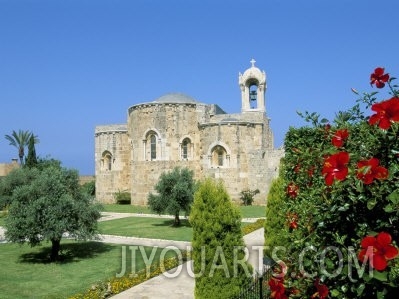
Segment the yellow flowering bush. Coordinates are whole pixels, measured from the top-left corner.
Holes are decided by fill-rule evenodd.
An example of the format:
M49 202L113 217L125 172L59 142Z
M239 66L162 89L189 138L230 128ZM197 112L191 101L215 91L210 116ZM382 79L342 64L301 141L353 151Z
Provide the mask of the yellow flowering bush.
M121 277L112 277L106 281L100 282L94 285L89 289L86 292L69 297L69 299L90 299L107 298L113 295L115 295L130 288L146 281L161 274L165 271L172 269L178 266L180 259L177 257L173 257L162 261L154 264L150 268L148 272L148 269L144 269L134 274L128 274ZM182 250L182 261L187 261L190 257L188 252Z

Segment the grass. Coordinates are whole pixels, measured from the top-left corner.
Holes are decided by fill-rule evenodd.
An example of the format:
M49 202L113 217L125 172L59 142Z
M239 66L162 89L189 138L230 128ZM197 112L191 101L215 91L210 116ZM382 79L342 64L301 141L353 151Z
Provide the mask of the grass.
M9 243L0 245L1 256L0 263L0 287L2 299L15 298L66 298L89 289L92 285L110 278L121 272L122 258L122 245L115 245L96 242L85 242L63 241L61 244L63 257L62 261L55 263L48 263L48 256L51 248L48 243L42 246L32 248L26 244L22 246ZM126 272L131 273L134 265L136 271L144 268L144 263L139 250L137 250L135 262L132 266L130 249L126 247ZM151 253L152 247L145 247L147 258ZM158 249L156 254L158 258L162 250ZM166 255L172 255L174 251L168 251Z
M129 205L111 204L103 204L104 211L107 212L129 213L136 213L149 214L153 214L153 212L146 206Z
M192 229L187 219L181 219L181 223L180 227L173 227L173 219L141 217L127 217L124 218L99 222L99 227L100 233L112 235L159 239L182 241L192 241ZM241 225L242 228L253 223L242 222Z
M181 241L191 241L192 237L192 230L190 225L186 219L181 219L181 224L178 228L173 226L173 219L141 217L128 217L126 218L99 222L99 229L102 234L106 234L124 236L132 236L146 238L163 239Z
M241 210L241 214L243 218L256 218L265 217L265 211L266 207L264 206L257 206L254 205L250 206L239 206L240 210Z
M110 204L104 204L103 207L104 207L104 211L109 212L132 213L154 214L153 213L147 206L126 205ZM243 218L254 218L265 217L265 206L239 206L239 208L241 212Z
M0 217L0 226L4 226L5 222L5 217Z

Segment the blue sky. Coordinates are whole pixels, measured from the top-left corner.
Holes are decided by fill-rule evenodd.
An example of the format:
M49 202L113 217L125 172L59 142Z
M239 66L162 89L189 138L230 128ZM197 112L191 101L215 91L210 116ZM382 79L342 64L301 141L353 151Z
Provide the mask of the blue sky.
M16 150L5 140L4 135L20 129L33 131L41 139L36 148L39 157L49 156L62 161L64 166L77 169L83 175L94 174L94 129L96 125L126 122L128 107L141 102L151 101L169 92L183 92L205 103L216 103L229 113L239 113L241 107L238 74L251 66L249 61L254 58L258 67L267 73L266 107L275 137L275 147L281 146L289 126L301 126L305 124L295 111L316 111L326 118L332 118L336 112L351 107L357 98L350 90L371 91L369 76L376 66L383 66L391 75L399 76L399 50L397 13L399 4L396 0L375 1L363 0L286 0L256 0L252 1L192 0L63 0L0 0L0 163L5 163L17 156Z

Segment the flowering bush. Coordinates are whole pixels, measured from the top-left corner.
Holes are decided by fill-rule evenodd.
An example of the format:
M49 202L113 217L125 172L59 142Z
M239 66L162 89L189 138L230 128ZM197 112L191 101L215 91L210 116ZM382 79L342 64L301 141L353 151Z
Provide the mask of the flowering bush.
M288 268L287 276L277 281L271 281L269 285L276 298L339 298L397 298L399 291L399 252L397 246L399 236L399 93L392 77L382 68L376 68L369 78L373 88L388 88L389 100L377 101L378 92L360 94L353 89L354 93L360 96L353 107L346 111L338 112L332 122L321 118L317 113L299 114L313 126L289 129L285 139L285 153L281 175L284 181L284 198L275 213L285 219L285 229L278 234L285 240L284 249L274 250L268 249L267 253L275 260L282 260ZM371 107L372 115L366 115ZM270 246L280 245L265 243Z
M152 278L162 274L165 270L166 271L170 270L180 265L181 260L177 257L172 257L161 262L155 263L151 265L149 269L144 269L134 274L130 273L125 275L121 277L113 277L105 281L101 281L93 286L89 289L83 293L77 294L70 297L67 299L89 299L108 298L116 294L118 294L128 289ZM186 261L190 258L187 251L182 251L182 261Z

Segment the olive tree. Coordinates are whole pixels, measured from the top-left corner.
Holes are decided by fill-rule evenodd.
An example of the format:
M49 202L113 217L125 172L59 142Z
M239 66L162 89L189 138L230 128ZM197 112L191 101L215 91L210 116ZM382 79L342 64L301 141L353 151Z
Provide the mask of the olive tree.
M84 240L96 237L97 229L97 221L100 217L100 206L94 203L94 198L82 191L79 185L78 171L58 166L55 162L50 164L42 169L36 168L22 168L17 171L30 173L25 176L31 179L23 182L13 190L11 197L8 216L5 222L6 231L5 236L8 241L20 243L28 243L32 246L40 245L42 241L50 241L52 245L50 258L53 262L59 259L60 243L64 234L68 234L68 236L79 240Z
M186 168L175 167L172 171L162 173L155 187L158 194L150 193L148 197L148 204L151 210L159 214L164 213L165 212L174 216L175 218L174 225L179 227L180 223L179 215L181 210L188 214L193 200L195 188L195 182L193 178L193 171Z

